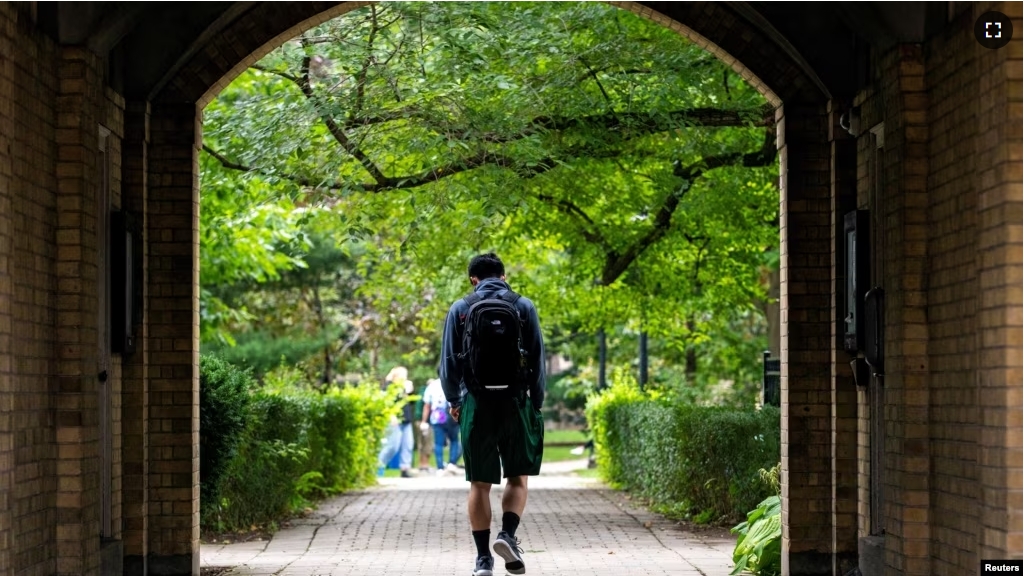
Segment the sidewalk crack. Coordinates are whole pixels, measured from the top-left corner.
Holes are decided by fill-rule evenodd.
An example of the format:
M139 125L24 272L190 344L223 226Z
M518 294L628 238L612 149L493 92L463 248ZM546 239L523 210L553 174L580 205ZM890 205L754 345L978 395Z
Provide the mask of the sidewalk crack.
M635 521L642 527L648 531L663 548L673 553L692 567L703 576L708 576L706 572L692 562L677 550L667 545L653 529L654 527L653 523L648 524L644 522L625 507L616 502L603 490L599 490L598 494L607 501L616 507Z
M344 503L333 515L325 516L323 521L315 527L302 554L272 574L272 576L279 576L286 571L296 562L306 556L310 551L312 544L315 540L319 530L324 526L330 523L337 518L360 496L364 495L364 491L359 491L350 494L351 498L346 498ZM269 545L273 538L267 542L269 547Z

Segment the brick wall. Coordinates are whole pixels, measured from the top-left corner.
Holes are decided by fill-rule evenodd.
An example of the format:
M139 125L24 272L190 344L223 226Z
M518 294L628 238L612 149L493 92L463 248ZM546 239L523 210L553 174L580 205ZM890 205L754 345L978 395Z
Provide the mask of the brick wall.
M839 125L842 109L837 101L831 101L829 107L828 121L831 164L830 169L831 207L831 246L836 247L831 253L831 306L832 310L830 347L831 357L831 450L832 525L831 548L834 555L832 573L844 575L856 566L857 548L857 491L858 487L857 462L857 404L858 392L849 363L851 358L844 348L845 325L846 275L847 267L845 246L844 217L846 213L856 208L856 141Z
M149 237L148 286L149 456L148 492L149 528L148 541L150 570L159 565L160 574L197 574L199 562L199 463L198 455L199 363L199 241L198 150L201 143L201 124L195 106L190 104L154 104L151 115L151 143L148 154L147 228Z
M977 569L976 545L979 516L978 419L976 373L977 283L964 280L978 278L976 253L977 231L976 157L974 141L978 134L974 91L962 88L978 86L978 71L974 62L978 46L971 32L974 20L970 9L953 23L953 27L935 42L926 80L931 91L929 114L932 136L928 149L932 168L928 181L932 200L928 215L931 231L928 238L929 252L928 316L931 321L929 351L933 374L931 381L931 446L933 489L931 500L934 512L933 538L942 544L933 548L935 575L958 574Z
M664 10L704 31L700 33L648 8L622 5L688 35L703 33L708 46L786 104L779 112L782 226L783 419L784 566L788 575L845 573L854 536L868 533L871 426L868 391L853 388L841 342L842 255L834 253L843 214L853 206L852 171L856 166L857 206L873 210L875 282L886 288L885 469L887 574L974 575L979 557L1021 556L1021 88L1021 40L998 52L979 48L970 30L976 16L991 7L1012 15L1021 31L1021 4L973 4L926 46L902 46L874 57L875 86L857 97L864 129L884 121L883 195L871 195L871 140L865 133L853 143L836 127L837 103L808 104L798 68L760 49L769 45L754 31L736 41L737 20L715 5L688 5ZM148 557L150 573L191 574L198 571L198 198L196 152L202 134L195 105L280 31L280 19L319 21L355 5L260 6L192 58L168 85L181 104L135 102L127 105L105 86L102 61L84 49L56 47L36 31L30 4L0 3L0 573L20 575L95 574L99 566L100 495L98 261L98 126L109 129L110 201L144 215L145 305L139 352L123 363L116 355L109 363L112 415L112 536L124 538L128 573L140 573ZM751 64L766 73L762 79L750 77Z
M142 324L137 335L135 354L124 360L123 367L122 453L124 470L123 487L124 540L125 574L144 574L145 560L148 553L148 478L149 463L148 440L149 421L148 366L149 335L147 298L149 293L147 266L142 267ZM141 217L143 260L146 263L149 244L146 212L148 180L146 167L149 136L149 105L134 102L127 105L125 115L125 134L122 172L123 178L123 208Z
M830 178L830 150L828 144L828 114L823 103L819 106L786 106L777 113L780 162L780 245L781 251L780 313L782 328L781 355L783 546L783 573L792 575L829 574L832 570L832 493L831 396L830 385L831 363L830 342L831 308L831 249L828 241L831 231Z
M926 187L927 97L924 84L924 57L919 46L899 46L876 60L876 90L857 99L862 109L863 136L859 151L869 157L875 147L866 129L884 121L884 145L881 163L866 173L862 169L860 185L861 201L871 209L875 260L872 283L885 289L885 375L879 389L884 398L884 493L887 573L930 574L929 474L929 397L928 326L926 322L926 249L928 197ZM859 455L862 482L869 482L868 442L864 442ZM875 169L881 171L882 191L874 194L872 190ZM868 394L860 394L859 414L866 419ZM863 535L868 519L862 517L860 524ZM870 421L860 423L859 430L869 429Z
M56 304L56 246L55 110L57 49L34 33L29 14L7 2L0 5L0 573L43 576L54 573L54 525L57 521L54 435L51 391L53 386Z
M948 29L928 45L926 84L928 92L928 192L927 278L928 356L931 371L929 396L931 574L974 575L980 559L1021 555L1021 220L1020 126L1021 122L1021 42L1019 36L1002 50L988 50L975 43L972 30L975 19L992 8L1012 16L1017 30L1021 27L1020 3L975 4L952 21Z
M930 576L929 442L928 329L926 318L927 293L925 277L928 197L926 188L927 160L925 149L928 132L926 120L927 100L924 84L924 61L920 46L900 46L892 56L890 72L881 82L886 111L884 164L885 194L880 200L878 209L882 220L884 260L880 285L885 289L886 376L884 382L886 411L893 414L886 418L885 456L887 472L885 482L886 506L887 566L903 574Z
M864 130L858 142L858 206L876 211L878 253L886 261L876 268L875 282L886 288L885 471L887 574L976 575L979 558L1021 557L1021 224L1021 169L1020 160L1021 80L1020 39L1003 50L986 50L975 42L972 29L975 19L993 5L973 4L926 46L902 46L876 58L876 88L858 96ZM859 534L866 535L869 523L869 395L858 392L858 498ZM885 121L884 197L873 197L869 161L873 145L865 129ZM999 4L993 8L1013 16L1019 27L1020 4Z
M114 207L120 202L120 144L122 105L118 95L102 87L101 62L85 50L59 48L36 31L31 5L0 3L0 572L19 576L92 573L98 569L99 524L98 373L101 366L98 325L98 261L99 124L112 131L106 143L110 163L109 200ZM111 504L113 538L120 534L120 366L116 356L108 365L112 423Z
M858 536L863 537L871 534L871 466L872 430L871 407L872 395L880 393L879 383L877 379L872 378L868 385L857 388L857 492ZM857 209L870 210L874 209L872 182L874 166L873 161L876 146L871 136L866 135L857 139L856 167L857 191ZM860 108L863 127L871 127L879 121L880 115L875 109L877 99L872 90L858 96L854 103ZM870 220L870 243L874 251L879 235L877 213L872 212ZM872 258L870 286L877 286L880 264L876 258Z
M976 253L978 298L976 324L978 417L978 458L981 501L977 539L979 557L983 559L1009 555L1022 557L1022 426L1022 229L1021 225L1022 199L1021 129L1022 113L1022 36L1016 33L1009 45L1000 50L973 49L977 59L973 63L979 73L976 123L980 135L974 139L977 238ZM1021 2L1003 2L992 5L972 4L974 19L992 7L1013 18L1014 30L1023 30Z
M101 309L101 275L106 275L111 265L106 249L109 211L121 205L121 161L124 101L116 92L104 87L103 63L96 55L82 48L64 47L58 65L56 195L57 356L55 401L56 417L56 574L81 574L99 571L100 535L119 540L122 530L121 357L110 353L109 307ZM102 467L109 467L109 503L103 503ZM108 437L103 436L101 419L105 409L109 423ZM109 528L105 529L101 523L105 506L109 506ZM105 136L101 150L101 128ZM102 454L109 451L109 462Z

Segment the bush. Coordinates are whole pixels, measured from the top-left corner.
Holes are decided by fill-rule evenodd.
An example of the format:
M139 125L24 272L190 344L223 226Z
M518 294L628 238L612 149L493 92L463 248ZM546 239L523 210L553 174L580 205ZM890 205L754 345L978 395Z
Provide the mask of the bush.
M247 424L240 435L240 440L215 493L202 499L201 522L204 529L221 532L245 530L254 525L267 525L304 508L314 499L371 484L375 481L378 451L388 422L395 409L393 399L373 384L341 388L333 387L321 392L304 389L295 383L290 386L276 385L253 391L249 396Z
M200 469L201 499L211 501L217 500L219 484L236 452L237 447L247 423L249 414L249 391L254 384L250 374L215 356L205 355L200 358Z
M732 528L731 532L739 534L733 555L735 567L730 575L736 575L745 570L761 576L778 576L781 572L781 500L779 490L779 478L781 462L771 470L760 470L762 480L776 492L763 501L753 510L747 514L747 520Z
M322 355L322 350L334 340L334 335L322 335L312 336L299 332L283 335L275 335L267 332L255 331L242 334L238 336L237 344L230 346L215 342L203 343L204 350L209 350L233 364L250 369L254 377L262 379L265 374L283 363L293 365L314 355Z
M760 411L694 406L659 392L643 392L627 377L616 373L611 387L600 395L592 396L587 405L587 417L594 434L597 461L603 478L613 486L634 492L650 501L657 511L701 521L722 521L738 519L772 493L759 479L758 469L771 467L780 457L780 415L777 408L768 407Z

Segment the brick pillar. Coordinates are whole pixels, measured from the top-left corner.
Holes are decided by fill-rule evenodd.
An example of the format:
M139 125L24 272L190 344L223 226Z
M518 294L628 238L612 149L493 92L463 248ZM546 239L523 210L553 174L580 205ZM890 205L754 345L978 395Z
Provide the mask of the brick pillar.
M13 423L9 415L14 405L14 380L12 354L12 341L14 286L12 274L14 253L14 222L12 217L14 204L13 179L13 165L11 141L16 133L9 103L13 102L15 97L15 84L14 69L0 66L0 573L6 574L13 571L12 556L12 492L14 460L14 442ZM16 17L14 6L9 3L0 4L0 54L12 54L14 50L14 41L7 32Z
M57 477L56 574L72 576L98 573L100 534L98 397L99 393L97 336L98 272L96 224L98 183L98 112L95 105L102 97L98 58L84 49L65 47L60 65L60 87L57 102L57 275L57 374L56 401Z
M149 138L149 103L128 103L125 120L125 141L122 149L123 183L122 205L124 209L141 217L143 274L142 324L138 329L135 354L124 359L122 380L123 392L123 447L124 485L123 500L124 530L124 573L130 576L146 574L145 561L148 551L148 435L149 381L148 360L149 346L148 339L147 268L148 230L146 225L147 191L147 153Z
M781 267L780 308L782 330L781 347L783 548L782 574L795 576L828 575L832 573L832 503L831 388L830 379L832 360L830 341L832 314L830 307L832 290L831 261L830 149L828 139L828 117L824 103L820 105L787 105L777 112L780 160Z
M882 88L887 105L885 125L884 192L878 200L881 211L883 245L872 251L883 259L881 284L885 290L885 371L884 382L886 414L885 483L886 574L931 576L929 504L930 500L930 480L927 299L926 282L929 197L927 193L928 157L927 95L924 78L924 59L919 45L898 46L898 59L892 74L887 75Z
M849 363L852 358L844 349L845 322L843 313L846 296L846 279L847 269L844 227L844 215L857 208L856 177L857 152L855 139L839 125L839 119L844 109L835 101L830 101L828 121L831 163L830 167L832 272L831 280L832 304L830 351L831 355L831 415L832 469L831 473L832 497L831 518L832 530L833 574L844 575L857 566L858 492L858 392Z
M1021 333L1022 311L1022 226L1022 169L1020 148L1021 104L1021 55L1022 5L1018 2L1001 2L989 7L979 4L974 7L974 19L989 9L1000 11L1013 18L1014 38L1008 46L997 50L977 49L980 80L976 146L979 236L977 245L979 265L980 298L978 316L978 396L980 407L980 429L978 462L980 466L981 520L978 548L979 559L1022 558L1022 548L1022 378Z
M198 148L201 144L201 127L195 104L154 104L151 110L147 209L148 245L149 461L148 481L149 515L149 573L170 576L199 574L198 352L199 348L198 266Z

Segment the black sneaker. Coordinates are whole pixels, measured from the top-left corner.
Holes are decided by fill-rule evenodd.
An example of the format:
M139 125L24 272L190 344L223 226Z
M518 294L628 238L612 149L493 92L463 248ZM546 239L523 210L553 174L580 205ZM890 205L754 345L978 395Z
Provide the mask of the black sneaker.
M519 546L519 539L511 536L502 530L498 534L492 546L493 550L505 560L505 568L509 573L518 575L525 574L525 564L522 558L523 551Z
M490 556L478 556L476 560L475 570L474 568L473 576L493 576L494 557Z

